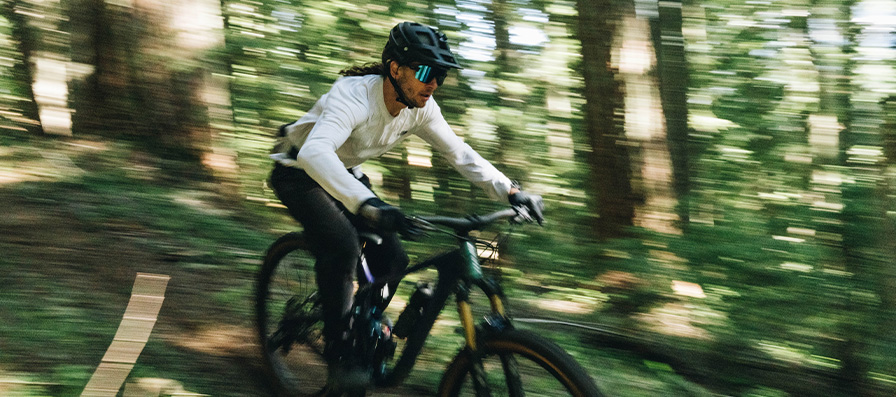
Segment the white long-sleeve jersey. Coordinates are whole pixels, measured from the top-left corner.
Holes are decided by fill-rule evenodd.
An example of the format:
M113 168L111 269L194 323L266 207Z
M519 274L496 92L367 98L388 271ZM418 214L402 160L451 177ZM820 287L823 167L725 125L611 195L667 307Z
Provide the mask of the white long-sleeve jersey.
M328 93L321 97L307 114L286 127L286 135L278 140L271 157L282 164L302 168L332 196L355 214L365 201L376 196L346 170L359 166L368 159L381 156L411 135L417 135L439 152L465 178L484 189L491 199L506 201L511 187L511 181L458 137L452 130L444 118L439 107L432 97L423 108L404 109L395 117L391 116L384 102L383 89L384 77L377 75L341 77L334 84ZM293 147L298 149L297 159L287 155Z

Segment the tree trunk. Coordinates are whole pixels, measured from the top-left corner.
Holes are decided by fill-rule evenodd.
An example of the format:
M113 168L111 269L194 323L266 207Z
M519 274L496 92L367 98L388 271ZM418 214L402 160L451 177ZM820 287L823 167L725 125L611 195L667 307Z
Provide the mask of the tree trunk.
M589 193L596 199L592 203L598 216L593 228L598 238L609 238L624 235L626 227L631 226L634 213L634 204L631 198L630 164L620 120L617 120L617 114L621 114L622 98L621 90L615 78L615 72L611 66L611 52L615 29L614 25L617 14L611 0L578 0L578 38L581 42L583 58L582 72L585 85L585 127L591 149L588 159L591 170Z
M495 48L495 67L492 77L498 88L495 104L495 108L500 110L516 106L506 99L509 94L502 83L508 79L513 71L513 67L511 63L511 55L512 51L510 39L508 17L508 8L505 0L493 0L490 4L491 16L494 26ZM497 140L495 161L507 165L507 159L513 138L512 127L512 121L503 119L499 116L496 121L496 136Z
M836 20L845 39L843 44L815 43L813 53L819 72L820 87L819 116L838 126L839 132L821 128L817 130L826 134L826 139L815 139L814 151L822 168L841 172L844 180L839 185L839 192L828 193L828 202L841 202L842 210L833 217L834 233L839 234L839 242L835 241L840 255L838 264L846 273L841 282L845 287L839 309L844 314L838 326L837 341L833 349L840 363L839 374L843 391L855 395L866 395L870 386L867 376L870 365L868 352L879 331L868 324L882 324L878 305L869 301L868 296L877 296L883 300L891 292L880 289L887 284L887 264L877 252L885 252L889 243L884 233L887 229L884 176L884 162L882 157L854 151L853 148L881 148L883 143L879 125L882 108L875 92L863 83L870 76L861 76L861 63L873 64L877 61L849 57L861 45L857 37L862 29L853 25L850 4L832 3L820 0L812 14Z
M12 25L12 39L17 43L19 52L22 57L22 62L14 65L13 72L25 97L22 116L33 121L24 123L24 127L29 133L44 134L40 119L38 107L33 88L35 73L34 61L32 56L35 48L34 35L24 15L17 12L19 1L6 1L2 9L3 15Z
M682 0L658 2L659 17L651 21L651 27L654 45L656 52L660 94L666 127L666 134L672 166L673 187L678 200L677 215L684 226L689 220L689 204L688 199L690 190L688 137L688 110L687 105L688 71L682 27Z
M221 34L209 21L219 12L220 2L211 0L193 2L185 0L137 0L130 6L110 4L100 0L76 0L72 2L73 54L78 61L93 64L93 73L84 81L76 82L76 126L87 131L101 133L113 139L129 139L143 150L160 156L159 166L174 178L191 177L203 178L208 176L201 163L211 146L212 134L209 119L209 106L206 102L207 72L200 56L204 50L221 42L213 36Z
M380 162L387 171L383 178L383 188L391 195L397 196L402 202L412 200L412 183L415 171L413 166L409 164L408 158L407 141L405 145L399 146L389 153L380 158Z
M73 106L75 110L72 121L74 135L97 135L114 139L131 138L136 125L130 91L133 84L130 80L128 62L130 51L126 38L135 33L130 29L132 17L128 9L106 4L104 0L72 0L70 4L70 16L72 39L72 61L92 66L92 72L85 78L72 81L71 85Z
M886 189L881 192L883 196L878 199L885 205L883 218L884 226L883 236L896 236L896 219L887 214L896 213L896 201L891 199L896 192L896 174L893 169L896 165L896 96L890 95L882 105L883 113L885 120L882 129L885 160ZM896 265L883 266L879 283L879 289L882 293L881 302L885 317L881 322L882 330L892 330L896 325ZM896 252L896 239L888 238L884 246L884 252Z

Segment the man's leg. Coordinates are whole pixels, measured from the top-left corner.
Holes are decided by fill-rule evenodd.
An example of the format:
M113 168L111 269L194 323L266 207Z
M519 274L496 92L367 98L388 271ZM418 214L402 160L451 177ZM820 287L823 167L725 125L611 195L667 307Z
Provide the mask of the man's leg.
M409 260L399 236L397 233L386 233L381 235L383 239L382 244L374 246L367 246L364 251L368 263L375 277L381 277L398 274L408 266ZM380 309L385 310L392 296L395 292L401 280L395 280L389 283L389 290L390 296L382 302Z
M329 344L340 341L347 324L347 318L352 302L352 283L360 249L357 232L347 217L347 213L341 205L327 193L302 170L277 165L271 175L271 183L277 195L290 212L293 217L303 225L306 237L317 260L315 267L317 281L324 317L324 332Z

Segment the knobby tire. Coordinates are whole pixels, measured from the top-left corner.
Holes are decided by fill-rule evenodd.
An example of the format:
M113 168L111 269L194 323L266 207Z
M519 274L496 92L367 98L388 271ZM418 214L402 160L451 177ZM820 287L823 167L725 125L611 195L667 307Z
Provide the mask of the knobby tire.
M438 395L444 397L467 396L482 396L483 392L477 392L472 378L478 364L484 362L484 372L479 375L484 377L490 388L492 396L530 397L535 396L556 396L565 395L579 397L596 397L603 396L588 373L567 353L554 343L534 333L524 330L508 329L498 333L477 336L478 352L463 349L450 365L443 376Z
M266 368L274 382L275 393L285 396L318 396L326 384L327 370L322 355L323 342L322 335L322 323L315 297L317 289L314 270L314 259L304 238L300 233L290 233L283 236L270 246L256 280L255 301L256 327ZM285 318L290 325L283 326ZM295 342L270 342L284 340Z

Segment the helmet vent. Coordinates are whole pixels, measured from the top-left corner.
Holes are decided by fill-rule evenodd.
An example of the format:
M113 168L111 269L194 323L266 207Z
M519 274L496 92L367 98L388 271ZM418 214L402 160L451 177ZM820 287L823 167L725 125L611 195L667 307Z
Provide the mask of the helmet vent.
M421 44L429 46L433 46L437 44L433 41L433 35L429 32L422 32L418 31L416 35Z

